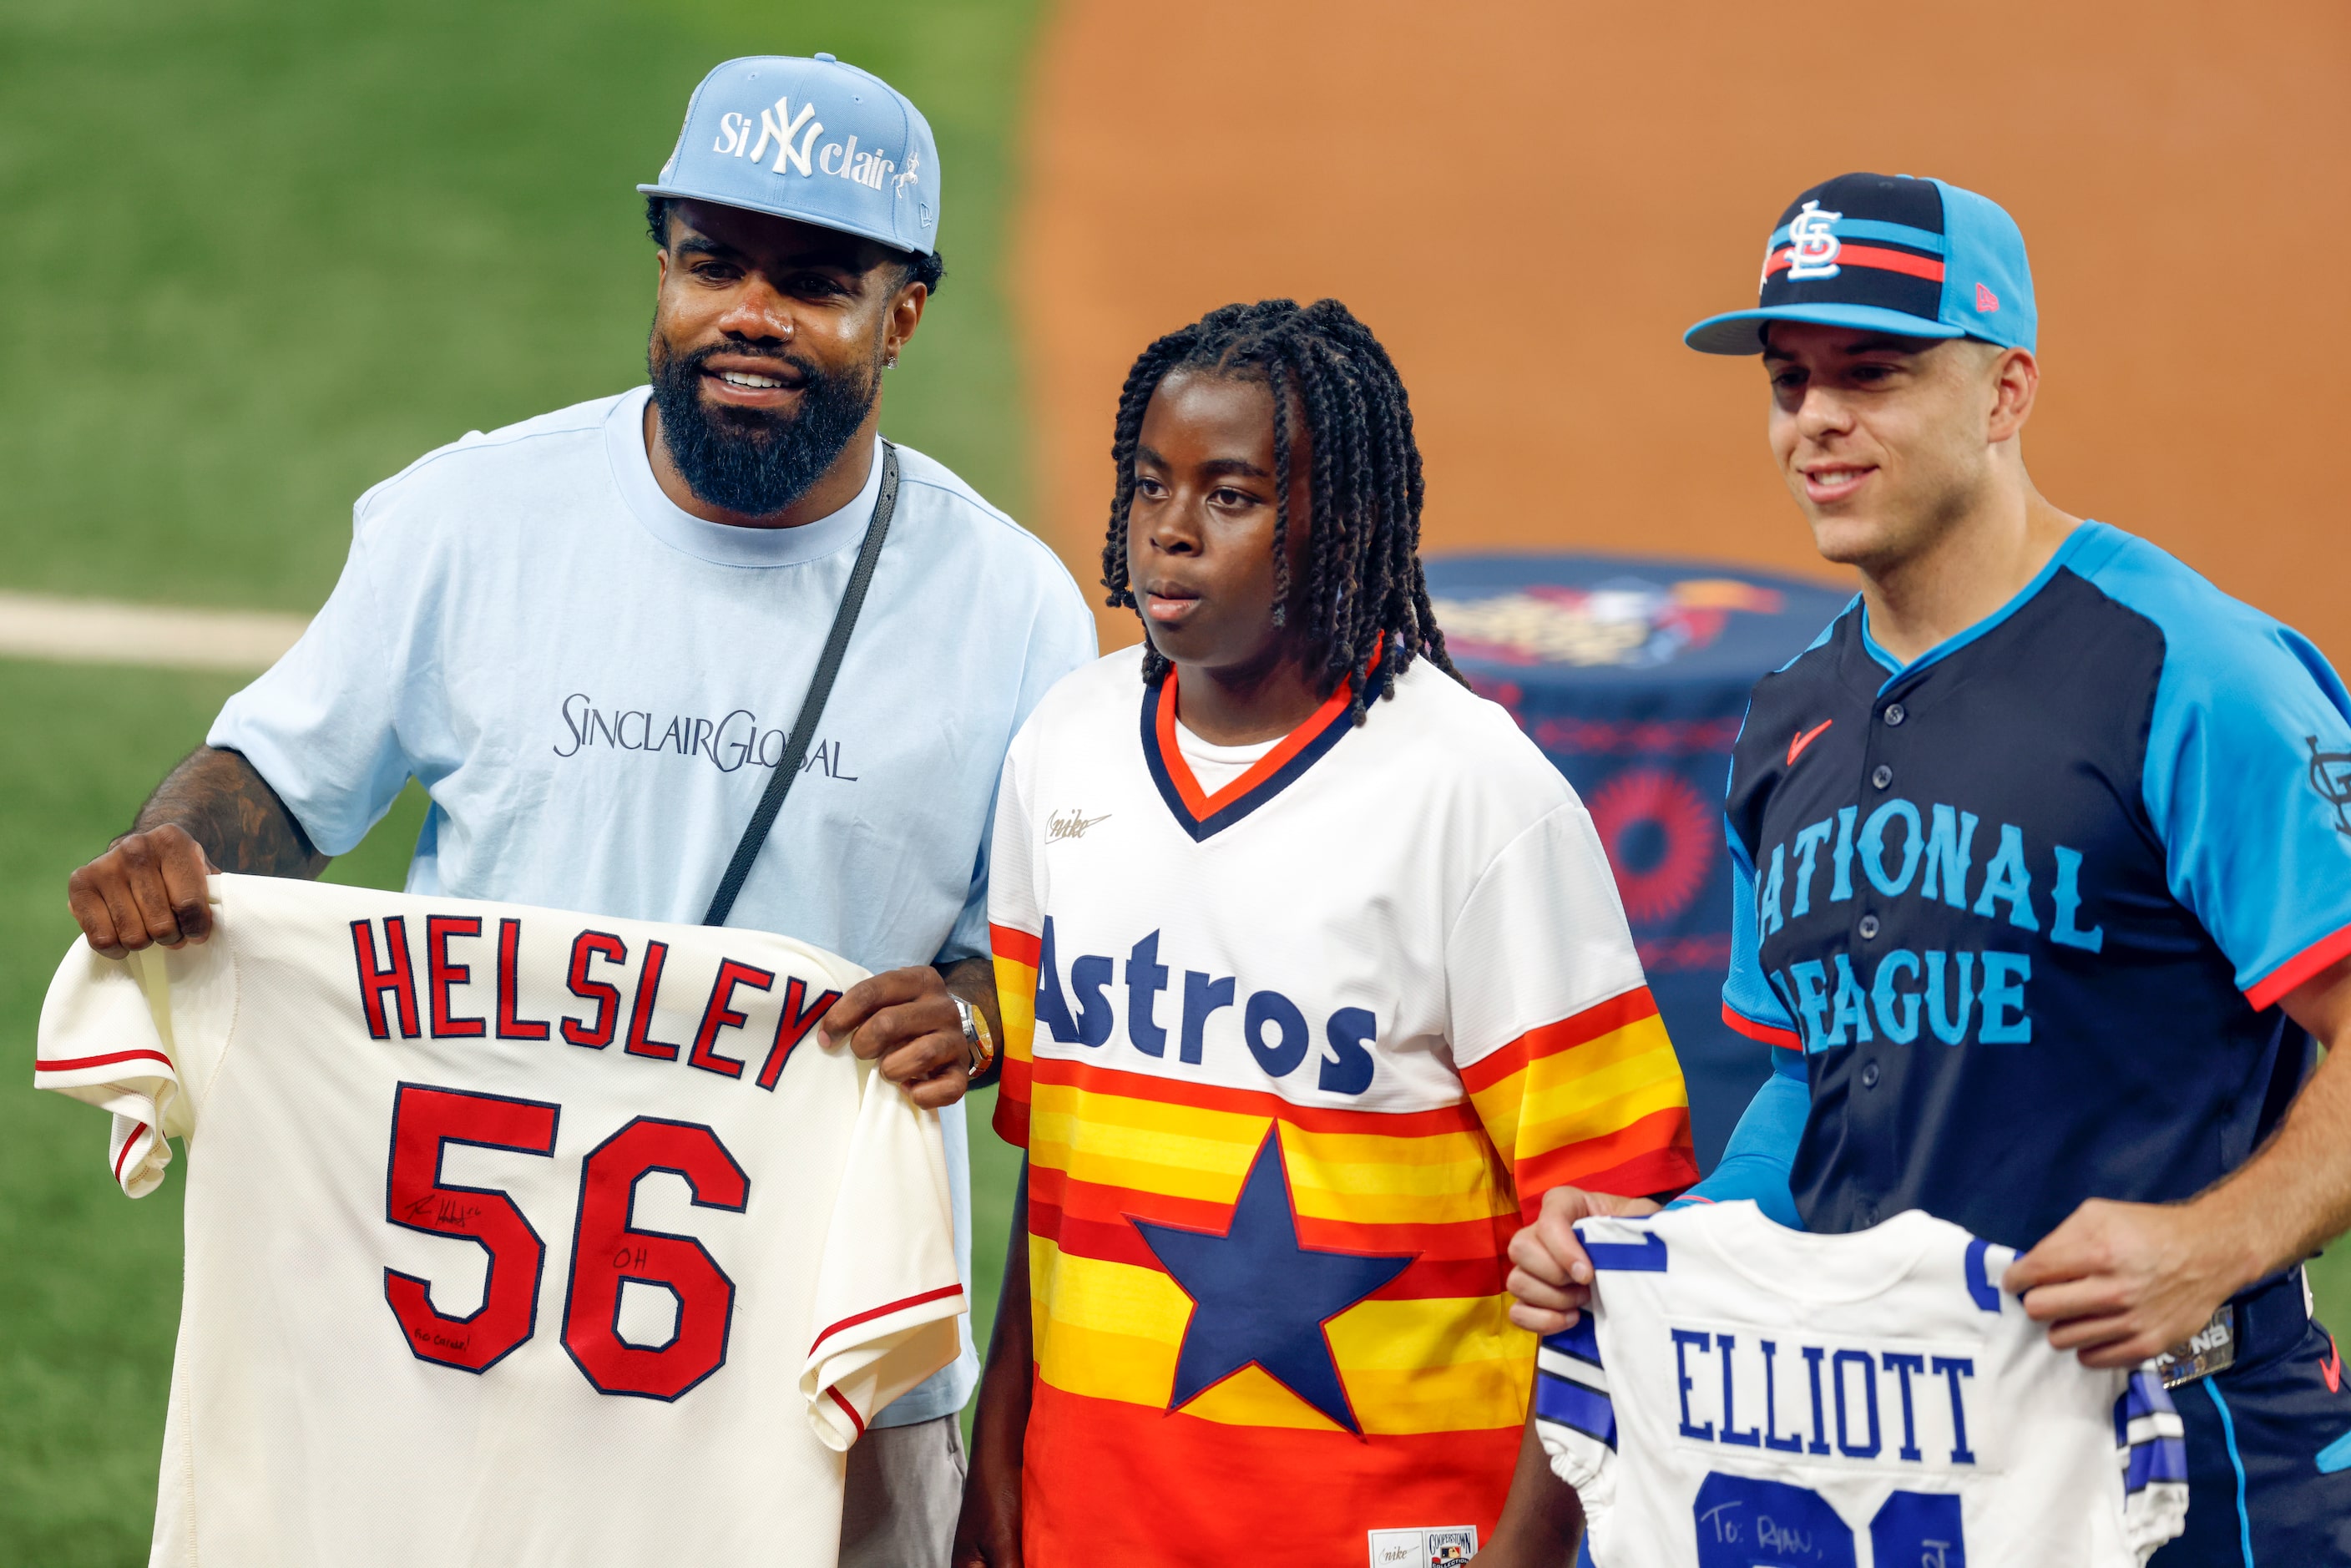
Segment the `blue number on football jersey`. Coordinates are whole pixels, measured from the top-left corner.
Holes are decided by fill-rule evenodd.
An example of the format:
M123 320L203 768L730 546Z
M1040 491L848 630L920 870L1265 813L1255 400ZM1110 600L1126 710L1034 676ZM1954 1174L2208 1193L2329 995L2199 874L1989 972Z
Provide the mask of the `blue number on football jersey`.
M1896 1490L1888 1497L1870 1523L1874 1557L1880 1568L1966 1568L1960 1499L1955 1494L1926 1494Z

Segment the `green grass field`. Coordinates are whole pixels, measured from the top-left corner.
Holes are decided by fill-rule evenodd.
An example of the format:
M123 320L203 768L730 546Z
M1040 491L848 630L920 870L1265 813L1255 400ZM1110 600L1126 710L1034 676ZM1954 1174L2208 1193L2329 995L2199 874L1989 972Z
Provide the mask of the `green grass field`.
M12 214L10 243L0 248L0 585L152 600L313 609L333 582L356 495L434 445L640 382L654 266L633 184L658 172L699 75L730 54L829 50L886 75L922 103L941 145L946 286L891 386L890 433L937 455L1015 514L1023 499L1017 374L995 277L1008 174L1009 131L1030 34L1032 0L888 0L856 7L784 0L411 0L302 5L290 0L7 0L0 5L0 199Z
M996 273L1033 0L893 0L859 8L761 0L351 1L329 7L256 0L0 0L0 195L13 216L0 278L0 587L160 601L312 610L334 581L358 493L438 444L640 382L653 270L633 184L658 171L699 75L729 55L828 50L888 77L922 103L941 144L946 286L891 383L888 432L941 457L1016 515L1025 497L1018 375ZM71 938L63 880L123 827L152 782L193 744L237 681L223 677L0 662L0 1032L18 1066L0 1084L0 1563L61 1567L144 1562L179 1291L178 1184L131 1204L105 1179L103 1117L28 1086L33 1030L47 978ZM983 1314L992 1308L1013 1176L1002 1146L979 1131L977 1224ZM397 886L423 810L414 790L331 878Z

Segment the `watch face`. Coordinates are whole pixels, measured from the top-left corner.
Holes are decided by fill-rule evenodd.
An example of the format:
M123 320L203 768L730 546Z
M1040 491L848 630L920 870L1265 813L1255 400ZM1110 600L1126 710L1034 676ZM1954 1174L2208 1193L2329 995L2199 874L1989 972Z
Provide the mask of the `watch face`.
M994 1051L985 1015L978 1009L961 998L953 998L963 1022L964 1033L968 1048L968 1071L975 1074L984 1071L993 1061Z

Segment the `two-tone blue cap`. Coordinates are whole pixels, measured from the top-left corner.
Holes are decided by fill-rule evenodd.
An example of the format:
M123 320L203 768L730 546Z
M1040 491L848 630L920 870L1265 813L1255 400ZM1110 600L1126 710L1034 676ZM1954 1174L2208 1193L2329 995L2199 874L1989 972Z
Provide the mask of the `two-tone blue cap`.
M1771 320L1807 322L1922 338L1971 337L2004 347L2036 348L2037 311L2023 237L2011 216L1990 199L1940 180L1852 172L1806 190L1787 208L1767 244L1757 308L1712 316L1688 329L1683 340L1695 350L1721 355L1761 352L1763 329Z
M787 217L869 238L899 249L925 254L935 251L940 212L938 157L931 128L912 102L879 78L824 53L810 57L753 57L723 62L705 78L691 98L677 143L655 183L636 187L646 194L695 199Z

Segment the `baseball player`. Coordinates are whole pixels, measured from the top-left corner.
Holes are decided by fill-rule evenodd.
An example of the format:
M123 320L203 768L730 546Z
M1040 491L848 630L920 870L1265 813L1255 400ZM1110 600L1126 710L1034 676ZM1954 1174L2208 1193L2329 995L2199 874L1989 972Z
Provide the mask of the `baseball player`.
M2351 1398L2333 1340L2314 1319L2301 1264L2351 1221L2351 696L2316 648L2138 538L2063 512L2033 488L2021 450L2039 383L2034 295L2021 232L1999 205L1942 181L1852 173L1803 192L1771 235L1757 307L1699 321L1685 340L1702 352L1761 355L1769 382L1771 449L1823 557L1858 569L1863 591L1805 653L1758 685L1733 761L1727 823L1737 873L1734 956L1723 995L1730 1025L1774 1047L1775 1069L1698 1199L1752 1198L1789 1225L1850 1232L1917 1207L2022 1253L2001 1280L2058 1346L2101 1368L2160 1357L2186 1429L2191 1500L2186 1533L2154 1559L2162 1567L2334 1563L2351 1559ZM1558 1190L1512 1246L1517 1322L1548 1333L1569 1325L1593 1276L1569 1223L1625 1205Z
M1681 1072L1646 988L1593 822L1567 784L1501 711L1451 674L1416 558L1422 477L1405 389L1382 345L1342 305L1232 305L1153 343L1130 371L1119 408L1104 585L1141 616L1149 639L1064 679L1022 730L1005 766L988 915L1008 1032L997 1129L1029 1155L981 1402L956 1563L1049 1568L1263 1561L1316 1568L1431 1561L1449 1546L1495 1563L1558 1563L1579 1520L1526 1424L1535 1344L1509 1324L1502 1242L1544 1188L1564 1181L1632 1195L1677 1189L1694 1172Z
M206 937L205 869L309 877L358 843L413 776L432 796L407 890L673 922L703 922L736 886L731 922L795 937L873 970L825 1019L942 1116L958 1229L967 1252L967 1151L959 1096L987 1059L984 1023L996 1003L985 934L987 831L1002 758L1022 719L1054 680L1093 657L1092 617L1052 553L936 461L881 439L882 387L939 284L940 164L917 108L872 74L824 56L728 60L696 88L671 158L643 193L659 260L647 385L452 443L362 496L342 579L296 648L225 706L201 747L156 789L130 832L70 879L70 904L91 946L108 953ZM971 1353L881 1411L850 1454L843 1563L899 1565L943 1560L962 1490L958 1413L977 1377ZM817 716L808 700L834 624L848 629L830 705ZM791 793L764 835L746 827L792 754ZM728 871L743 842L757 851L744 881ZM849 585L871 580L853 624Z

